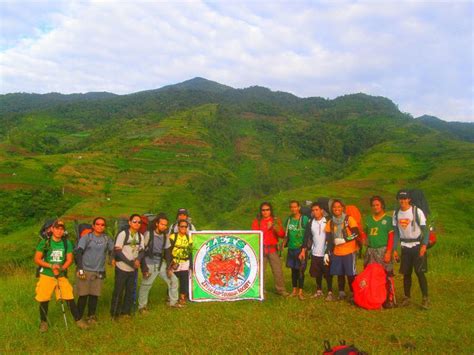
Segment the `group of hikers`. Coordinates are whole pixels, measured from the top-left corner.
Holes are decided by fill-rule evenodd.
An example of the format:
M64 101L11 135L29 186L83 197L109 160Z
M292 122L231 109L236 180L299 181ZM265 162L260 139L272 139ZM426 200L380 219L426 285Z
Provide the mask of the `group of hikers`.
M290 216L283 222L275 217L271 202L261 203L257 217L250 228L263 232L264 271L270 263L277 295L306 299L303 292L306 267L310 260L309 274L316 280L316 289L311 298L323 298L323 278L327 285L326 301L353 299L353 283L356 276L356 259L360 249L366 245L364 268L373 263L380 264L386 272L386 285L388 292L393 285L393 261L401 260L400 272L403 276L404 296L401 305L406 306L410 304L413 270L418 279L422 295L422 308L429 308L427 280L425 274L427 270L427 251L429 232L425 215L421 209L411 204L410 190L401 190L396 194L399 205L392 216L386 215L384 198L375 195L370 198L371 215L364 219L362 228L354 217L348 214L344 202L338 199L330 200L329 204L318 202L312 203L310 213L304 214L299 202L295 200L289 202ZM67 325L63 302L66 302L77 325L84 329L97 322L97 304L103 288L106 266L106 256L110 258L115 270L115 279L110 312L114 319L131 317L136 302L140 315L148 312L148 296L154 282L158 275L168 286L168 306L179 309L185 306L189 296L189 274L192 267L191 253L192 239L191 232L197 228L191 223L187 209L178 209L175 223L170 226L168 217L163 213L158 214L151 222L147 231L141 233L142 215L132 214L128 220L128 227L120 231L114 240L106 234L106 220L102 217L94 218L90 232L78 239L75 246L65 236L65 223L61 220L55 220L47 231L51 237L41 240L36 249L34 260L39 268L39 279L36 286L36 299L39 303L41 332L48 331L48 305L54 290L57 299L61 301L64 319ZM281 256L282 247L288 249L286 266L291 269L292 292L288 293L285 288ZM67 277L67 271L75 261L77 268L74 289ZM393 300L387 291L387 299L383 306L387 308L393 307ZM337 276L338 294L333 293L333 276ZM142 272L142 283L137 288L138 270ZM350 297L346 293L345 284L346 277L351 291ZM401 244L401 258L397 252L398 242ZM74 293L78 298L76 303L74 299Z

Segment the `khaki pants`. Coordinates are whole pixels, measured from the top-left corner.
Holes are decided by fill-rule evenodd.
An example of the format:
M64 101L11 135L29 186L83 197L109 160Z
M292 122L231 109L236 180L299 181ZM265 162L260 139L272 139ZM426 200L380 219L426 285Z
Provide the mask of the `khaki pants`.
M267 267L267 261L269 262L272 272L277 293L281 293L286 292L285 287L281 260L277 252L275 252L264 255L264 275Z

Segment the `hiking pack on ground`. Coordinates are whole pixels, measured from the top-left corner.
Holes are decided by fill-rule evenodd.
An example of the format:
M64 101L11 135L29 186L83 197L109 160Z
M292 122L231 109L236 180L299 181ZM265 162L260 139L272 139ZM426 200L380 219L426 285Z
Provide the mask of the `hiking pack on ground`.
M422 190L418 189L412 189L410 190L405 190L409 192L411 201L413 216L411 227L415 229L415 223L420 226L419 216L416 210L420 209L423 213L428 222L428 218L431 213L428 202ZM437 241L437 236L433 225L434 224L430 223L426 225L429 229L429 243L427 247L428 249L435 245ZM398 226L398 213L400 209L396 208L394 215L394 221ZM423 235L420 235L420 242L423 238Z
M365 268L363 272L357 275L352 285L353 289L354 299L355 304L367 310L381 309L387 298L387 275L382 265L375 263L371 263Z
M337 345L333 347L331 347L329 341L325 339L324 343L325 351L324 349L323 355L356 355L366 355L367 353L359 350L353 345L347 345L345 341L344 340L340 341L340 345Z

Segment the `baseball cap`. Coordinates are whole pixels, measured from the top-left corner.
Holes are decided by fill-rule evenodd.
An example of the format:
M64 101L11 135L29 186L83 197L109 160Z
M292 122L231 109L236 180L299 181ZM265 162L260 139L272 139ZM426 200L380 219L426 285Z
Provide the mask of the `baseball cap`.
M177 213L178 215L181 214L189 215L188 210L184 208L180 208Z
M398 199L403 199L410 198L410 194L408 190L399 190L397 194L397 199L400 200Z
M56 228L61 228L65 229L65 225L63 221L59 220L58 220L54 222L53 227Z

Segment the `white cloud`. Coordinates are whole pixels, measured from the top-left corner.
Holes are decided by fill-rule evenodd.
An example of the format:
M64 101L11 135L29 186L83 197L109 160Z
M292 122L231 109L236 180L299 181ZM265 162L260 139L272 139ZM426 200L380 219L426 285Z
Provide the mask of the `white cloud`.
M387 96L399 104L401 110L417 115L428 113L450 120L474 120L473 93L472 3L370 2L326 2L322 3L244 2L124 2L89 1L65 3L60 8L44 2L35 9L41 13L41 21L35 20L31 13L22 18L14 19L21 8L9 2L8 11L2 11L2 22L7 21L15 31L2 31L1 44L8 44L0 53L0 92L71 92L106 91L125 93L154 88L199 76L237 87L260 85L305 96L333 97L353 92L365 91L370 94Z

